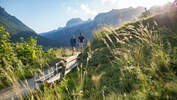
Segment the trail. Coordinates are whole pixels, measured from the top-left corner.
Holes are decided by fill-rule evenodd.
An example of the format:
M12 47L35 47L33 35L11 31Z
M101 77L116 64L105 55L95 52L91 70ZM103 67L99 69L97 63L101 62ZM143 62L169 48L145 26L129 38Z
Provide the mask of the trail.
M37 77L36 79L37 76L32 77L34 78L27 79L19 82L20 85L18 87L16 86L12 86L1 90L0 93L0 100L19 100L21 96L22 97L23 97L32 92L38 89L40 89L38 88L44 84L42 83L37 83L36 81ZM68 57L63 60L66 60L67 62L65 75L67 74L74 68L78 65L77 60L77 58L80 53L76 53L75 55L71 56ZM47 75L50 72L56 68L53 66L44 71L45 74L43 75Z

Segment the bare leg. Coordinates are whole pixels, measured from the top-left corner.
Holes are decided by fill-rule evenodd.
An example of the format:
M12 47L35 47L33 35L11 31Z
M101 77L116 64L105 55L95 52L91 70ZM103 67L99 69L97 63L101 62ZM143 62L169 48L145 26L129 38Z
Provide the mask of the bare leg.
M75 49L74 45L73 47L72 45L72 55L74 55Z
M80 50L82 53L83 48L84 47L80 46Z

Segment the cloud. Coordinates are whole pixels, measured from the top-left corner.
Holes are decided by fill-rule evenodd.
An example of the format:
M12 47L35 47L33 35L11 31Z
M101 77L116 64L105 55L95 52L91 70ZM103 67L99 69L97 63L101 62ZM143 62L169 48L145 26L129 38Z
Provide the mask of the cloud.
M117 6L118 5L120 0L101 0L102 5L106 6L104 5L106 5L110 7L115 6Z
M93 10L90 9L88 5L89 4L81 4L80 7L84 14L87 15L92 15L92 16L97 14L97 12Z
M74 14L78 14L79 12L79 10L78 9L74 9L69 6L68 5L67 10L68 12Z
M119 5L121 0L98 0L96 4L93 4L89 7L93 9L98 13L99 11L99 13L103 12L107 12L113 9L120 9L120 6Z
M104 4L112 5L117 4L119 0L101 0L101 3Z

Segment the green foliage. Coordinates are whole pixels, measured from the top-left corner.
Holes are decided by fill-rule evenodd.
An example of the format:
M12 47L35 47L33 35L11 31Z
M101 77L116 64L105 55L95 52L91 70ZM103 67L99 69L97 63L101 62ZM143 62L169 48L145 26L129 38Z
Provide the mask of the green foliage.
M26 42L22 37L20 43L12 43L9 38L10 38L10 34L8 32L7 33L3 27L0 27L0 89L1 89L11 84L12 84L20 79L29 78L33 76L34 72L36 72L39 70L37 69L42 69L51 65L52 64L53 64L59 60L59 58L57 58L57 51L61 50L60 49L56 50L52 49L48 50L48 52L44 52L41 46L38 46L36 40L32 38L29 38ZM59 56L59 53L58 54Z
M0 27L0 37L1 35L0 40L0 51L1 53L0 58L0 62L2 65L2 67L5 63L3 60L11 61L15 55L13 53L13 44L8 41L10 41L9 38L10 36L8 32L7 33L3 27Z

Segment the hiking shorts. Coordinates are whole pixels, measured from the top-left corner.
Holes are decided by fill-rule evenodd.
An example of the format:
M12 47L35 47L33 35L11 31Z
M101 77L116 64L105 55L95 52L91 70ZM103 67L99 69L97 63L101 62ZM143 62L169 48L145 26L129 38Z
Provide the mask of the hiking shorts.
M84 43L79 43L79 47L83 47L84 45Z

